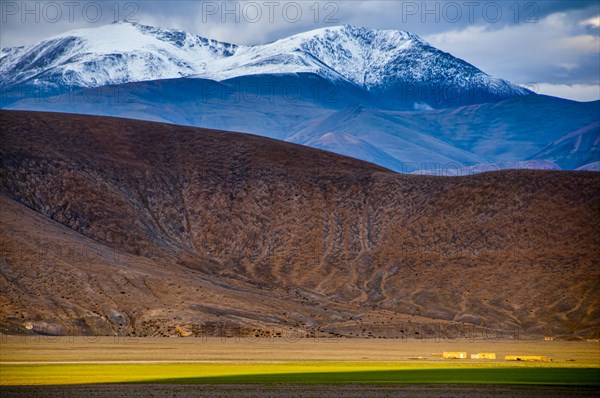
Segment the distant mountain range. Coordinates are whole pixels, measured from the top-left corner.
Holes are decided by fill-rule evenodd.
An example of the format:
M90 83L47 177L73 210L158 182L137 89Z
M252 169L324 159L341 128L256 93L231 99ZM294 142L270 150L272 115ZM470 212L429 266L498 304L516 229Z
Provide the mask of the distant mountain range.
M600 169L600 102L581 103L537 95L522 87L488 75L472 65L435 48L411 33L400 31L385 31L345 25L306 32L263 45L241 46L208 39L181 31L123 22L95 28L71 31L27 47L2 49L0 63L1 107L8 109L58 111L134 118L252 133L328 150L366 160L400 172L462 174L500 168Z

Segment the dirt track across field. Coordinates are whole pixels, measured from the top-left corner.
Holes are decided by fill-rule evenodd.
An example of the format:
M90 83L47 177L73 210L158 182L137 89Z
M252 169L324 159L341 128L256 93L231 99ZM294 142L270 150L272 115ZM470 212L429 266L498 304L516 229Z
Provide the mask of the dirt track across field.
M159 398L189 398L193 397L220 398L274 398L295 397L299 398L318 397L345 398L377 398L400 397L431 398L443 397L462 398L526 398L598 397L598 391L594 389L534 386L400 386L357 386L353 385L335 386L262 385L139 385L95 385L75 386L7 387L0 388L0 395L4 398L66 398L75 397L80 398L95 397L118 398L152 397Z

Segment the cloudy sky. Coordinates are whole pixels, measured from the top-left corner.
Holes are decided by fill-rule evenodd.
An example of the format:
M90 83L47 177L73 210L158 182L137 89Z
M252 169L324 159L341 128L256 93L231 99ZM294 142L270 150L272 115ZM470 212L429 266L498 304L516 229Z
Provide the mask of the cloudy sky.
M468 61L488 73L524 85L536 92L584 101L600 99L600 2L595 0L487 1L381 1L374 0L326 1L118 1L3 1L1 5L0 44L3 48L31 44L68 30L99 25L125 19L151 25L181 29L207 37L238 44L255 44L268 42L296 33L325 26L348 24L384 29L408 30L420 36L436 47Z

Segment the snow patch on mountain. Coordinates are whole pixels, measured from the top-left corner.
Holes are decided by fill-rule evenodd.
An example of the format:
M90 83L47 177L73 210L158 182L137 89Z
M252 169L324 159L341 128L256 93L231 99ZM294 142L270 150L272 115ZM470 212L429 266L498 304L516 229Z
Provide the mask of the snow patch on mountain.
M591 171L600 172L600 161L597 161L593 162L577 168L576 170L581 171Z

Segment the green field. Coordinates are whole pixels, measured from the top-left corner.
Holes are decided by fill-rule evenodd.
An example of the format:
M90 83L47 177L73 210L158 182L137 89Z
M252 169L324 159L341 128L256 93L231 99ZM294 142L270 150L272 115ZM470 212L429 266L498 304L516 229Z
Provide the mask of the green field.
M4 336L0 341L0 396L10 388L29 398L27 388L18 386L39 386L45 389L55 386L111 386L126 385L143 395L146 384L170 386L176 390L180 386L223 385L306 386L311 389L318 385L342 386L355 385L366 386L449 385L467 385L471 386L500 385L564 386L569 389L580 388L600 389L600 344L585 342L556 342L406 341L375 339L303 340L291 341L266 339L234 340L211 338L194 339L144 338L137 339L106 337L93 338L75 337L44 338L40 337ZM498 360L445 360L440 357L442 351L496 352ZM510 362L503 359L506 354L549 355L550 362ZM329 390L324 396L333 396ZM513 396L512 390L504 395Z
M322 362L289 363L254 363L248 364L198 363L144 364L49 364L25 365L13 364L0 366L0 384L5 386L12 385L35 385L125 383L203 384L261 384L284 383L317 384L377 384L381 383L404 384L533 384L556 385L600 386L600 369L533 364L407 363Z

